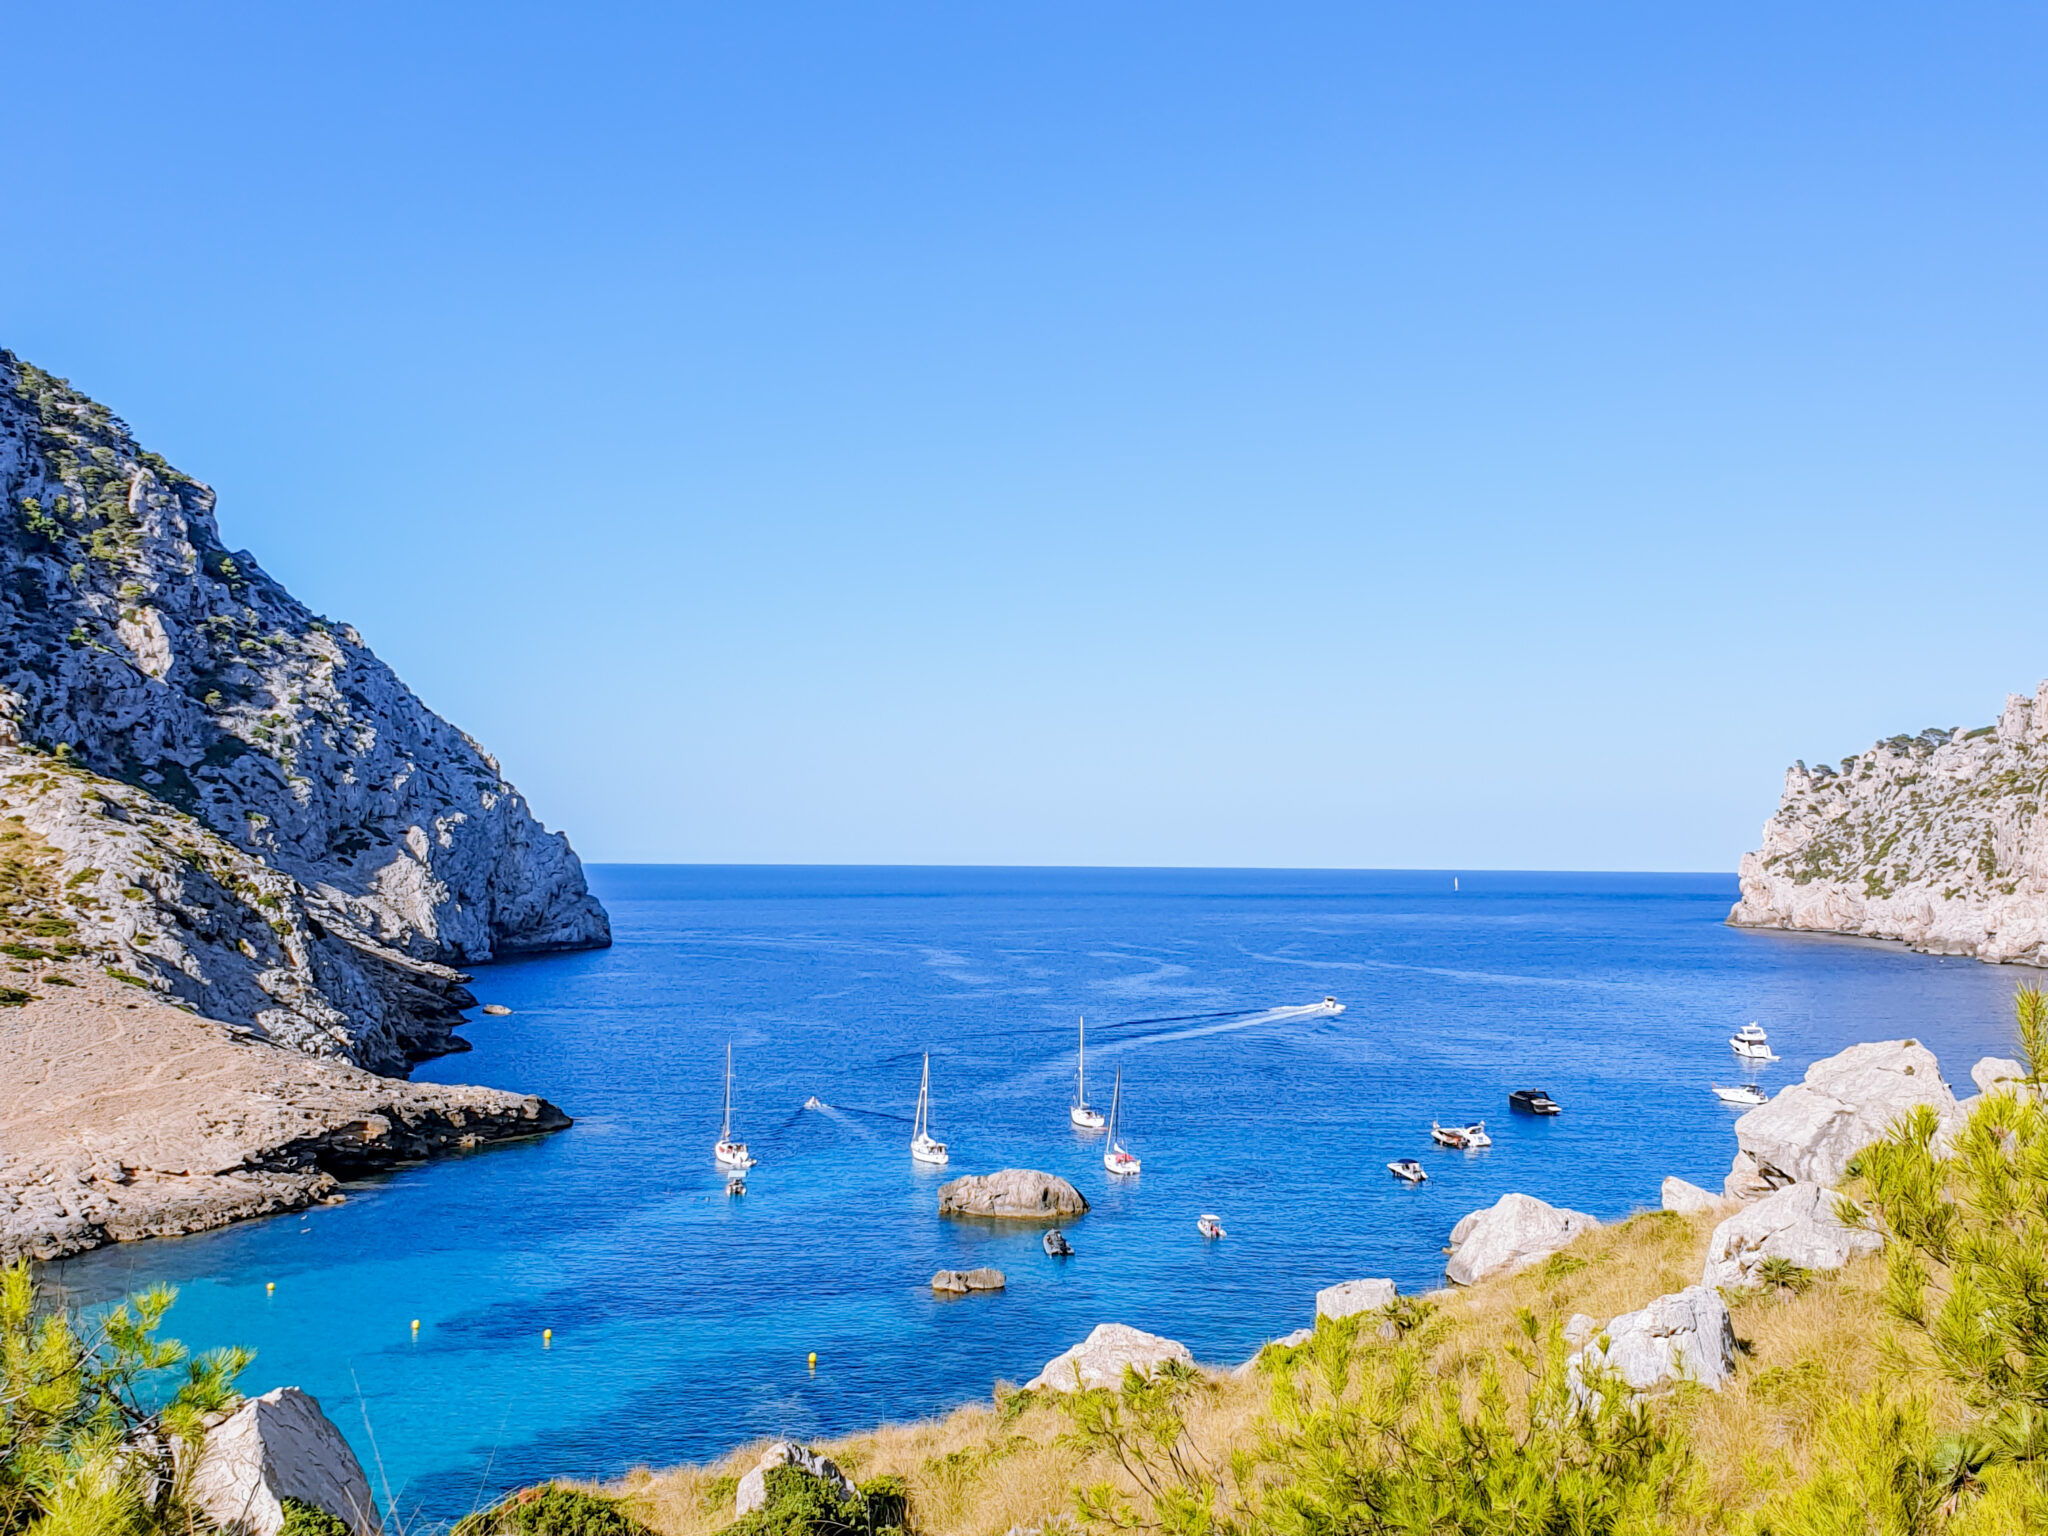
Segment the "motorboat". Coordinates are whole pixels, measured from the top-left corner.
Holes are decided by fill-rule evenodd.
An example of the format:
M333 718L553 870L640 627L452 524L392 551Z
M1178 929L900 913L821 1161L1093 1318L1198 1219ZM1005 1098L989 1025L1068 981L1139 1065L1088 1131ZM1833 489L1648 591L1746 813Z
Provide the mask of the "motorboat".
M1464 1136L1464 1146L1469 1149L1478 1149L1492 1146L1492 1142L1482 1121L1474 1123L1463 1128Z
M728 1179L725 1191L728 1197L744 1196L746 1192L746 1182L743 1175L736 1174Z
M1075 1099L1070 1108L1070 1121L1077 1129L1098 1130L1105 1126L1103 1114L1087 1105L1085 1093L1085 1017L1080 1020L1077 1054L1077 1082Z
M1539 1115L1558 1115L1562 1107L1543 1090L1524 1089L1511 1092L1509 1099L1511 1109L1521 1112Z
M1428 1175L1420 1162L1412 1158L1404 1158L1390 1161L1386 1166L1394 1176L1412 1184L1419 1184L1427 1181Z
M1730 1038L1729 1043L1736 1054L1747 1059L1765 1061L1775 1061L1779 1059L1769 1048L1766 1032L1752 1020Z
M1052 1257L1067 1257L1073 1255L1074 1249L1060 1229L1050 1229L1042 1237L1042 1245L1046 1254Z
M732 1139L732 1060L731 1043L727 1043L724 1098L724 1119L720 1137L714 1147L714 1160L720 1167L741 1172L755 1165L756 1160L750 1155L746 1144Z
M805 1102L803 1106L804 1110L822 1110L828 1107L815 1095L811 1095Z
M1103 1165L1113 1175L1126 1176L1137 1175L1141 1170L1141 1161L1126 1149L1121 1141L1119 1133L1120 1107L1120 1068L1114 1078L1112 1104L1107 1124L1110 1147L1103 1155Z
M1432 1120L1431 1131L1432 1139L1438 1144L1448 1148L1461 1149L1468 1145L1466 1128L1462 1127L1446 1127Z
M1210 1239L1220 1239L1227 1235L1218 1217L1208 1212L1198 1216L1197 1227L1202 1237Z
M914 1131L911 1143L911 1155L915 1161L933 1165L945 1165L949 1160L947 1146L930 1136L929 1053L924 1056L923 1072L914 1123Z
M1768 1095L1757 1085L1749 1084L1727 1087L1716 1084L1711 1086L1713 1093L1724 1103L1749 1107L1759 1106L1768 1102Z
M1312 1005L1309 1011L1314 1014L1333 1017L1342 1014L1345 1010L1345 1006L1334 997L1326 995L1319 1004Z

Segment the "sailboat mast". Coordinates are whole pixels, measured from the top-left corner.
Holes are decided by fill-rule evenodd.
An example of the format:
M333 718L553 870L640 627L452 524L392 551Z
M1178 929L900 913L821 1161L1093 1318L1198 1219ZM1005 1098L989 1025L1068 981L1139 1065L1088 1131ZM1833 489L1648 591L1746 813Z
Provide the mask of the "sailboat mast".
M1118 1068L1114 1082L1112 1104L1108 1128L1111 1145L1115 1147L1120 1106L1120 1068Z
M730 1143L732 1068L731 1063L731 1041L728 1042L724 1090L724 1117L721 1142Z
M1081 1016L1080 1021L1079 1046L1077 1054L1077 1086L1076 1107L1086 1107L1085 1082L1085 1017Z

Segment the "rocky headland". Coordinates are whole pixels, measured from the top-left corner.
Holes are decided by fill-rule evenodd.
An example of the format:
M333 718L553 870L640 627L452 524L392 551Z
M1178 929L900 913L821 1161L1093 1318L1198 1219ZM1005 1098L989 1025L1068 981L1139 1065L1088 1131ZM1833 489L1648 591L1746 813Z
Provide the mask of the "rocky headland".
M1890 738L1836 766L1795 764L1787 773L1780 807L1763 829L1762 846L1740 861L1740 898L1727 920L1737 926L1835 933L1901 941L1926 952L2013 963L2048 965L2048 830L2041 813L2048 772L2048 681L2033 696L2011 695L1998 722L1971 730L1940 728Z
M194 1229L327 1196L335 1172L568 1124L551 1104L510 1094L393 1082L417 1060L466 1047L452 1032L475 1001L462 967L514 954L607 945L610 926L565 838L540 826L491 756L418 700L347 624L313 614L217 532L212 491L137 445L120 419L50 375L0 350L0 955L0 1255L58 1253L112 1239Z

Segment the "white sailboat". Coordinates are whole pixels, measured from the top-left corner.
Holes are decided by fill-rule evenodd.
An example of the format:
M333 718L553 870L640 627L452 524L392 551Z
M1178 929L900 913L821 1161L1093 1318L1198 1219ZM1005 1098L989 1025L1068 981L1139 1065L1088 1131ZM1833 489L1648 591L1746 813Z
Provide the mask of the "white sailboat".
M917 1105L911 1149L911 1155L915 1161L936 1165L943 1165L950 1161L946 1145L930 1136L929 1053L924 1056L923 1072Z
M1108 1120L1110 1149L1102 1155L1104 1166L1112 1175L1137 1175L1141 1170L1140 1160L1125 1149L1119 1137L1118 1129L1120 1113L1120 1067L1114 1081L1111 1111Z
M743 1142L735 1142L731 1137L732 1105L732 1070L731 1045L728 1041L726 1060L723 1125L720 1137L714 1148L714 1159L720 1167L741 1171L751 1168L756 1162Z
M1075 1127L1092 1130L1103 1128L1105 1121L1103 1115L1087 1104L1085 1092L1085 1017L1080 1020L1079 1045L1077 1052L1077 1085L1074 1103L1070 1107L1070 1120Z

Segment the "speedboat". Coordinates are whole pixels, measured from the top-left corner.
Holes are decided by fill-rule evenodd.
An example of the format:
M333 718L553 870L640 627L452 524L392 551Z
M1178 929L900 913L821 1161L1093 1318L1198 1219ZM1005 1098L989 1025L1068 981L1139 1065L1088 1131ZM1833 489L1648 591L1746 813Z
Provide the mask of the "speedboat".
M1730 1038L1729 1043L1736 1054L1747 1059L1766 1061L1775 1061L1779 1059L1769 1048L1766 1032L1752 1020Z
M1052 1257L1072 1257L1074 1250L1060 1229L1047 1230L1042 1239L1042 1245L1046 1254Z
M1509 1100L1512 1110L1539 1115L1558 1115L1562 1108L1543 1090L1524 1089L1511 1092Z
M1463 1129L1465 1147L1472 1149L1490 1147L1492 1143L1482 1121L1469 1125Z
M720 1137L714 1147L714 1160L720 1167L741 1172L755 1165L756 1160L749 1153L745 1143L734 1141L731 1135L732 1107L732 1072L731 1045L728 1041L725 1078L724 1121Z
M1412 1158L1403 1158L1388 1162L1386 1166L1393 1175L1412 1184L1419 1184L1426 1181L1428 1176L1420 1162Z
M1746 1084L1727 1088L1717 1084L1712 1086L1713 1093L1724 1103L1752 1107L1768 1103L1768 1096L1758 1085Z
M948 1150L945 1144L934 1139L929 1133L929 1053L924 1056L923 1073L914 1123L914 1132L911 1144L911 1155L915 1161L933 1165L944 1165L949 1161Z
M804 1110L824 1110L827 1106L815 1095L811 1095L805 1102L803 1106Z
M1077 1082L1075 1099L1070 1108L1070 1121L1077 1129L1098 1130L1104 1127L1105 1121L1102 1114L1088 1105L1085 1096L1085 1017L1080 1022L1077 1044Z
M1113 1175L1126 1176L1137 1175L1141 1170L1141 1161L1123 1146L1119 1136L1120 1102L1120 1068L1114 1078L1112 1104L1107 1124L1110 1147L1103 1155L1104 1167Z
M1219 1239L1227 1235L1218 1217L1213 1214L1205 1213L1198 1217L1197 1226L1200 1233L1204 1238Z
M1468 1145L1466 1128L1460 1127L1446 1127L1432 1120L1431 1131L1432 1139L1440 1145L1455 1149L1461 1149Z
M1316 1014L1327 1016L1335 1016L1344 1012L1344 1005L1333 996L1326 995L1319 1004L1312 1006L1310 1011Z

